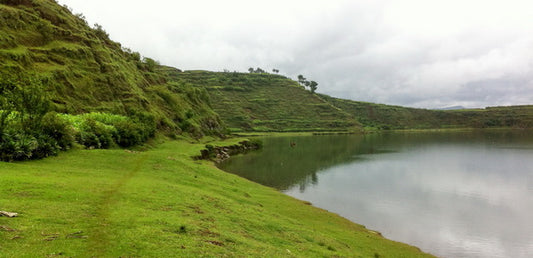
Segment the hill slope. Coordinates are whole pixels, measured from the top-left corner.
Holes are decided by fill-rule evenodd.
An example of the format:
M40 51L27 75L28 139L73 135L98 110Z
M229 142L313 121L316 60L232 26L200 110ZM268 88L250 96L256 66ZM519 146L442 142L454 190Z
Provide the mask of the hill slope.
M488 107L484 109L442 110L433 110L412 108L355 101L340 99L324 95L320 96L333 105L353 115L361 124L367 128L384 129L422 129L445 128L482 128L499 127L522 128L533 128L533 105L525 106L493 107Z
M43 82L54 104L54 111L73 114L97 111L126 115L134 115L140 113L146 113L154 116L159 129L174 133L188 132L197 137L207 134L219 133L222 129L218 116L212 110L204 90L174 83L157 71L160 66L154 60L147 58L141 59L140 54L121 47L119 43L113 42L100 26L89 27L82 15L73 15L68 8L60 6L54 0L5 0L0 2L0 80L33 77Z
M338 131L357 130L361 127L351 115L325 101L321 97L306 90L296 82L280 75L267 74L226 72L187 71L185 72L172 72L168 74L172 79L184 84L188 84L206 89L208 91L213 109L217 112L228 127L233 131L323 131L334 130Z

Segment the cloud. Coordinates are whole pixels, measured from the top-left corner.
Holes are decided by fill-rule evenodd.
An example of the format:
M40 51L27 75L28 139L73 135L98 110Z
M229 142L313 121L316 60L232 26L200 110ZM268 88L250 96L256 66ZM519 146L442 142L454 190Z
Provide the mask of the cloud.
M149 4L145 1L60 0L78 12L83 12L91 23L98 22L109 32L112 38L135 50L169 65L184 69L233 70L246 71L248 67L276 68L294 78L300 74L319 82L319 92L357 100L430 108L458 105L470 107L529 103L527 97L532 95L533 63L533 3L521 0L495 1L473 0L469 1L383 0L357 0L306 1L300 0L287 1L275 0L266 2L237 0L219 1L202 0L186 1L153 0ZM471 94L474 90L483 94Z

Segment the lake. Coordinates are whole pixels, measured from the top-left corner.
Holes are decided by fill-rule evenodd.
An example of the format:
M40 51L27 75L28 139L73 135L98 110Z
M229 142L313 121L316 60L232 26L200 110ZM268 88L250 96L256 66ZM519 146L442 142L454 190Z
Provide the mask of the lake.
M264 138L263 150L233 157L219 166L223 169L262 184L276 188L293 197L311 202L316 206L333 212L373 230L379 231L387 238L416 246L425 251L440 257L531 257L533 253L533 132L529 131L495 131L396 133L361 135L278 137Z

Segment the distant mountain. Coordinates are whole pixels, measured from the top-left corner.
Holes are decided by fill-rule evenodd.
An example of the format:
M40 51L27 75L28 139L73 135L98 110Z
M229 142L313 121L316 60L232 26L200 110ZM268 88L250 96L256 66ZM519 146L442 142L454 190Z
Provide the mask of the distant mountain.
M454 110L467 109L463 106L449 106L451 107L437 108L437 110Z

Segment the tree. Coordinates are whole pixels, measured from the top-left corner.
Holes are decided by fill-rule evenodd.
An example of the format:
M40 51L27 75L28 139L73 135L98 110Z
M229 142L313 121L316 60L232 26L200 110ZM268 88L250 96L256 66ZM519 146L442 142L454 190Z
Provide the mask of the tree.
M315 93L316 89L317 89L318 83L314 81L311 81L309 87L312 93Z
M303 75L298 75L298 81L301 85L305 87L305 83L306 79Z
M251 67L248 69L249 73L254 73L254 68Z
M276 74L280 72L278 71L280 70L276 69L271 70L274 72L272 73L276 73Z
M159 62L151 58L145 57L143 58L143 62L144 64L146 69L151 72L154 72L156 67L159 65L160 65Z
M318 83L314 81L309 81L302 75L298 75L298 81L301 85L305 87L309 87L310 90L313 94L316 90L318 85Z
M100 24L95 23L94 26L93 30L95 31L97 37L103 40L109 40L109 35L103 28Z

